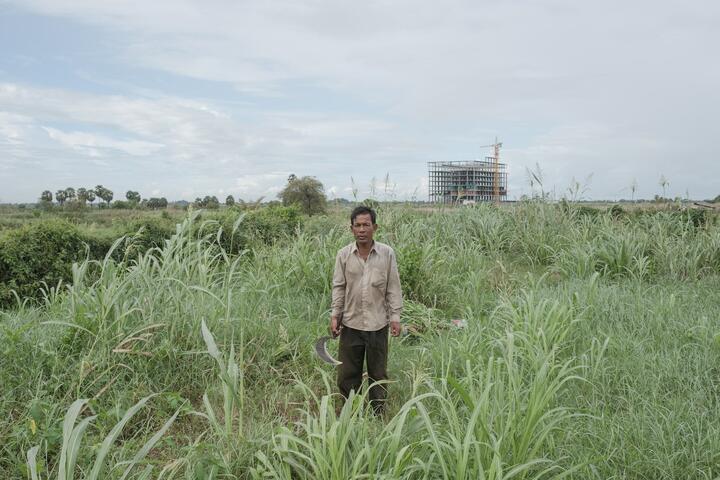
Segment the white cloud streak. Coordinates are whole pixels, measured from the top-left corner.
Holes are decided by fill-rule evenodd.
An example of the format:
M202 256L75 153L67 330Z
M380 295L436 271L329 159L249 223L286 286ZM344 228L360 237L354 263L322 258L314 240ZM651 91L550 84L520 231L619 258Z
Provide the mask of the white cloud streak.
M108 183L107 177L118 183L118 190L133 189L156 191L157 180L161 179L164 195L173 198L186 198L230 192L244 199L274 198L290 172L348 181L351 174L341 163L354 160L378 167L383 161L383 142L398 136L390 122L317 113L307 114L275 112L260 113L250 122L236 120L213 105L178 98L144 99L82 93L56 89L45 89L0 83L0 107L6 110L0 116L0 146L13 147L12 154L18 158L45 159L40 163L46 175L37 171L32 181L50 183L72 181L74 174L88 182ZM15 161L14 168L17 178L27 175L29 165ZM52 126L82 124L83 130ZM25 195L30 197L40 186L35 183ZM23 187L28 181L11 184ZM331 159L338 159L336 164L327 164ZM43 188L61 188L60 184ZM95 128L111 133L97 133ZM281 172L268 174L267 169Z

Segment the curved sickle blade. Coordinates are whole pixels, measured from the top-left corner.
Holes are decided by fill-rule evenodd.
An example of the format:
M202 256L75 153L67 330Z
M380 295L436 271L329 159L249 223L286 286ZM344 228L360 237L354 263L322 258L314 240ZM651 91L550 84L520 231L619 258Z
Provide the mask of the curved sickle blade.
M335 359L328 353L327 346L327 341L333 338L329 336L323 336L318 339L315 344L315 350L318 356L325 362L332 365L339 365L343 363Z

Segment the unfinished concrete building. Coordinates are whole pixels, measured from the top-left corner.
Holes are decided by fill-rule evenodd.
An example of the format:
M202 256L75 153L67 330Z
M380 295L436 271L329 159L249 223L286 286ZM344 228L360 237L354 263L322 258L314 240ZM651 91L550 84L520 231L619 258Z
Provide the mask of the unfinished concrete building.
M507 200L507 171L506 164L496 162L494 157L486 157L486 160L447 162L428 162L429 200L433 202L451 204L463 204L492 201L499 202Z

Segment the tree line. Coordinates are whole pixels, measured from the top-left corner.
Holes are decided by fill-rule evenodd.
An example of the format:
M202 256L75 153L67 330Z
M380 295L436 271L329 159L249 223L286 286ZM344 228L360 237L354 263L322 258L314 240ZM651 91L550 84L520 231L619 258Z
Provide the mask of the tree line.
M48 206L53 204L53 198L60 207L70 204L84 206L88 204L92 207L97 198L105 202L106 207L110 207L115 193L102 185L98 185L93 188L80 188L76 189L72 187L57 190L54 195L50 190L43 191L40 196L40 205ZM169 205L165 197L157 198L153 197L148 199L143 199L138 191L128 190L125 195L126 201L116 201L113 205L120 207L134 208L139 206L152 209L165 208Z
M322 183L314 177L308 176L301 177L291 174L288 178L286 186L277 195L284 205L298 205L304 213L311 215L325 212L327 201ZM43 191L40 196L40 205L51 206L54 199L61 208L67 204L83 206L89 203L91 208L97 198L104 201L105 206L109 208L114 197L113 191L100 184L93 188L76 188L71 187L57 190L54 194L49 190ZM135 208L139 207L154 209L167 208L168 202L166 198L155 198L143 199L138 191L128 190L125 195L126 201L117 200L112 204L112 208ZM220 201L216 196L207 195L203 197L197 197L193 203L196 208L216 209L220 207ZM244 205L244 201L240 199L236 200L233 195L228 195L225 199L225 205L229 207Z
M84 188L82 187L77 189L70 187L64 189L60 189L55 192L55 199L60 206L64 205L66 201L75 201L84 204L87 202L93 203L98 198L103 200L109 205L113 198L113 192L102 185L98 185L94 188ZM53 199L53 194L50 190L46 190L41 193L40 198L41 203L52 203Z

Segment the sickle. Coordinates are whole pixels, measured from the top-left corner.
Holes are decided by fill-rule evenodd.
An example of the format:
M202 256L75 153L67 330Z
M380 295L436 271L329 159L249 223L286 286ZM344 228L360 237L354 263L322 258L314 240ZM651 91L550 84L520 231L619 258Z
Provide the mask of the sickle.
M339 365L343 363L335 359L328 353L327 346L327 341L334 338L330 336L324 336L319 338L318 338L315 344L315 350L318 356L325 362L332 365Z

